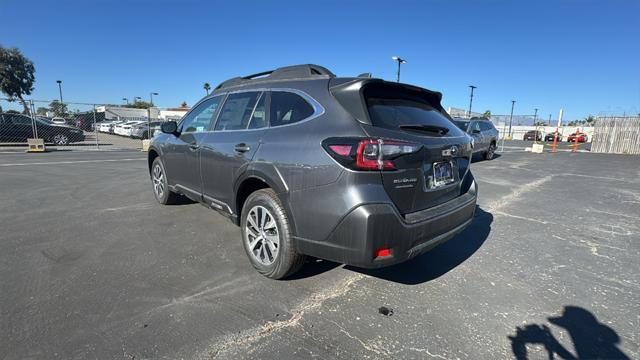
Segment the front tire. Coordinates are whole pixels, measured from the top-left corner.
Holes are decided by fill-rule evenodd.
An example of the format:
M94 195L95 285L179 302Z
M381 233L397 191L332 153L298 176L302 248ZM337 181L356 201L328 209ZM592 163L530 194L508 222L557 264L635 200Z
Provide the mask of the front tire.
M293 243L289 221L284 208L274 191L270 189L262 189L251 194L244 203L241 216L241 229L244 249L253 267L261 274L272 279L282 279L296 272L302 265L305 257L297 252Z
M151 177L153 188L154 196L159 203L165 205L169 205L174 203L178 200L178 195L169 189L168 184L166 173L164 166L160 158L158 156L152 163L151 173Z

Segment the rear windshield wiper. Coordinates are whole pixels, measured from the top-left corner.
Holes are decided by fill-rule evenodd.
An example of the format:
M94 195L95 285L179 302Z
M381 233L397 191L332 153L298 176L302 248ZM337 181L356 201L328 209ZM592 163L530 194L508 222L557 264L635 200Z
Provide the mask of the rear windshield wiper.
M423 124L425 125L417 124L408 124L404 125L399 125L399 128L404 129L410 130L423 131L432 133L436 133L442 136L443 135L447 134L450 130L448 128L434 125L429 125Z

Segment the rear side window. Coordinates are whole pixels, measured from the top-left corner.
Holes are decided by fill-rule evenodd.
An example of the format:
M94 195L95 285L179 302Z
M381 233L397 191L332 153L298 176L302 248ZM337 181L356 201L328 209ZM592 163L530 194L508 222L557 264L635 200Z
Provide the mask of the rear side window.
M481 121L483 122L480 122L480 127L482 131L493 130L493 125L489 122L485 121Z
M292 124L310 117L314 112L313 107L302 97L296 94L288 92L275 91L271 93L270 118L270 127Z
M215 130L219 131L230 130L240 130L247 129L258 100L261 94L260 92L243 92L229 95L222 108L220 114L216 123Z
M372 85L364 89L364 94L371 122L373 126L397 130L418 131L422 134L434 136L463 136L464 134L458 127L435 107L427 97L419 92L401 88L402 87Z

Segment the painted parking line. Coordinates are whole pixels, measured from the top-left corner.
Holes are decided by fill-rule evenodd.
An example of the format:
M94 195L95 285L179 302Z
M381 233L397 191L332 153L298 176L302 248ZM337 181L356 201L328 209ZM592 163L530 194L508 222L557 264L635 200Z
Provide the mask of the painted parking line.
M85 160L68 161L46 162L34 162L20 163L0 164L0 167L23 166L36 165L59 165L70 164L93 163L109 162L132 161L137 161L148 160L145 158L126 158L124 159L107 159Z

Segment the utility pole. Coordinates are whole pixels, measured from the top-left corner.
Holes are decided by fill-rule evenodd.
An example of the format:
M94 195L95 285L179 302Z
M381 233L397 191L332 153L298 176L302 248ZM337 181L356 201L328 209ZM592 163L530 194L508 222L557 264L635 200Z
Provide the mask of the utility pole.
M537 120L537 118L538 108L534 108L534 125L536 124Z
M469 85L470 89L471 89L470 94L470 101L469 108L468 117L471 118L472 104L474 91L477 87L473 85Z
M511 100L512 104L510 117L509 126L509 137L511 137L512 123L513 114L514 110L514 106L516 102L515 100Z

